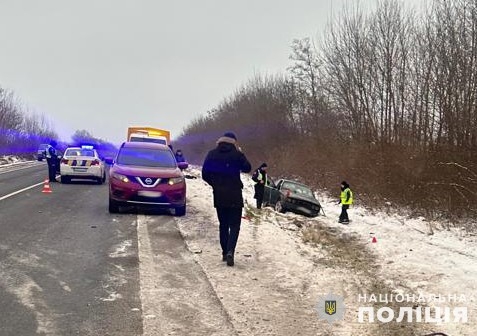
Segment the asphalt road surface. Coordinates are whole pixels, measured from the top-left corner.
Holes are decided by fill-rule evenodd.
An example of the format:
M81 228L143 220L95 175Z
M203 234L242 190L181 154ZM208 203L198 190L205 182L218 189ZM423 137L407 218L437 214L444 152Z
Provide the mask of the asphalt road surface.
M42 193L43 183L47 175L46 163L32 163L0 169L0 335L231 335L235 333L205 275L185 248L173 216L166 214L147 214L130 211L124 214L112 215L108 213L108 186L84 181L67 184L50 183L52 193Z

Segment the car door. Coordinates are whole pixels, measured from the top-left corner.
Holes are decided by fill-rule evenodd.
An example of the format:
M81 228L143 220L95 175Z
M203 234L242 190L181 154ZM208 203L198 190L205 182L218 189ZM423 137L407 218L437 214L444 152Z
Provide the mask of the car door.
M283 182L283 180L279 180L276 185L275 183L274 183L269 186L269 194L268 201L270 205L275 205L276 203L280 198L280 192L279 190L280 186Z
M263 203L266 205L270 204L271 195L272 191L275 186L275 184L273 180L270 176L268 176L266 186L265 184L264 190Z

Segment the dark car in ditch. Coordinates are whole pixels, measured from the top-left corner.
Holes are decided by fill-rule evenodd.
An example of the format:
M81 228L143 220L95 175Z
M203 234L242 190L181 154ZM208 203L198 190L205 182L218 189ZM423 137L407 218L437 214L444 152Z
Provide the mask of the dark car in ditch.
M289 211L311 217L315 217L318 216L321 210L321 205L310 188L303 184L295 181L283 179L278 180L276 183L270 179L268 183L265 187L264 198L264 202L266 206L272 206L277 212L284 213Z

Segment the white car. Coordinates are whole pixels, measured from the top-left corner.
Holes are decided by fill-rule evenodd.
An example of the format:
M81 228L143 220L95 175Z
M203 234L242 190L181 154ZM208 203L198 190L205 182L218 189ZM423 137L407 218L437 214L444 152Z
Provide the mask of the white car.
M104 183L106 178L105 166L104 162L100 159L96 150L90 146L84 146L80 147L70 147L66 149L60 162L60 167L61 183L67 183L71 181L71 179L89 179L97 181L98 185Z

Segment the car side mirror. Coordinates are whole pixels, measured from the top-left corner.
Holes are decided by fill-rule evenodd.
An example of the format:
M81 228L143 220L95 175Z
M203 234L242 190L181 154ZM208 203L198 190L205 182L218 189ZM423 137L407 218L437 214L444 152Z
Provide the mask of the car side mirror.
M105 157L104 160L106 164L111 165L112 165L114 161L112 157Z
M184 170L188 168L188 162L178 162L178 166L180 170Z

